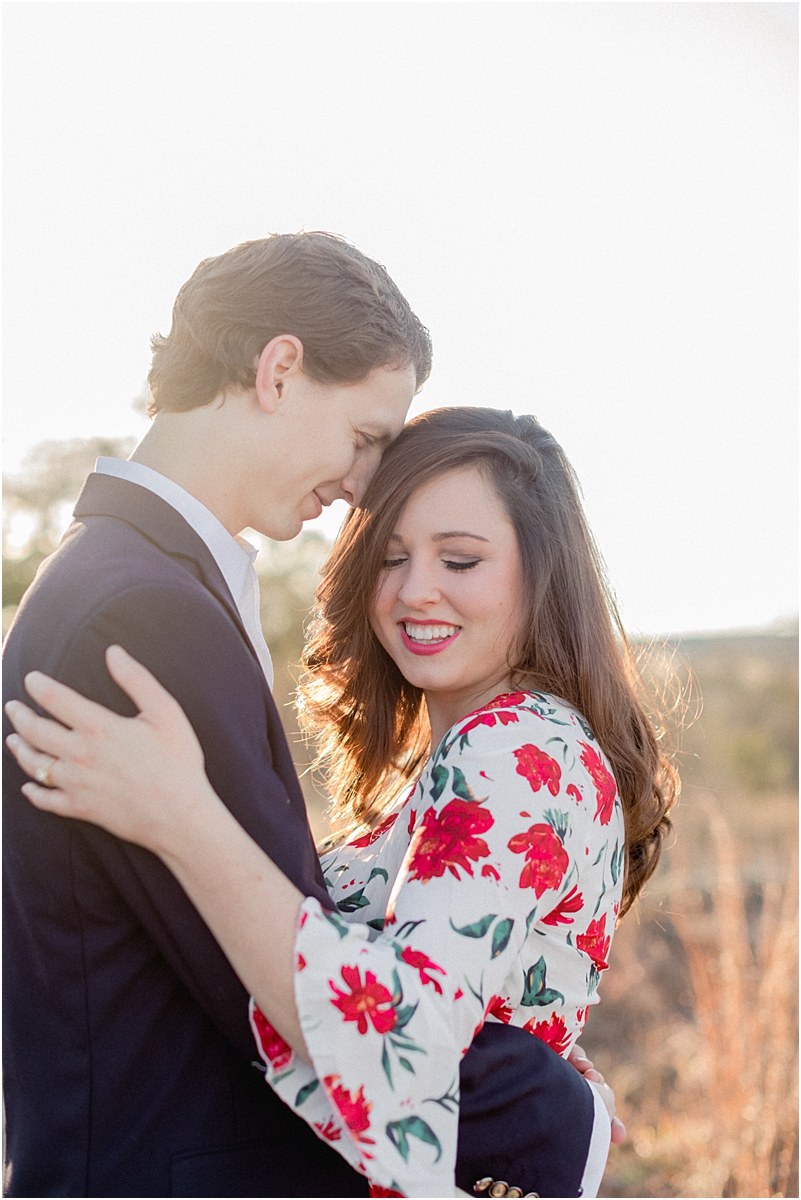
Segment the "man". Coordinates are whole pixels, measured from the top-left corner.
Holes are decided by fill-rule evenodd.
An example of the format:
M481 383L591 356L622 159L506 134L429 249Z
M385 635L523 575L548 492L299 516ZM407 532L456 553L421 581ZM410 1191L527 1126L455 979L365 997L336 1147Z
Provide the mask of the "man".
M105 671L104 650L117 641L153 671L185 709L202 743L210 781L239 821L301 890L330 906L310 835L302 797L270 691L272 669L258 619L258 593L251 551L236 535L248 525L271 538L289 539L337 497L357 505L387 445L401 430L411 399L431 370L429 336L383 268L337 238L303 233L247 243L201 264L176 298L170 335L154 338L151 429L128 463L101 459L75 507L75 523L24 599L6 646L8 696L22 698L24 674L37 667L124 714L132 707ZM11 763L5 789L7 1194L13 1196L366 1196L367 1184L278 1100L255 1071L245 992L201 919L169 872L151 854L91 827L36 812L20 795L20 771ZM594 1123L592 1090L546 1048L520 1031L490 1025L464 1060L459 1181L470 1189L483 1175L551 1195L579 1195ZM609 1132L600 1118L593 1147L604 1156ZM535 1148L536 1173L524 1178Z

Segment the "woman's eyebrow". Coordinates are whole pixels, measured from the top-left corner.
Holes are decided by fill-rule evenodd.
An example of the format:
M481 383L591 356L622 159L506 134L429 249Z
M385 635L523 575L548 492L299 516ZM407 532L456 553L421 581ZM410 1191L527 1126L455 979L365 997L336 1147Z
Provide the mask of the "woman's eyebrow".
M454 538L469 538L487 543L489 539L480 535L466 531L448 531L432 535L432 541L439 542ZM392 542L402 543L403 539L398 533L391 533L388 540Z
M433 535L432 540L436 542L442 541L454 538L469 538L486 542L490 541L486 537L467 531L448 531Z

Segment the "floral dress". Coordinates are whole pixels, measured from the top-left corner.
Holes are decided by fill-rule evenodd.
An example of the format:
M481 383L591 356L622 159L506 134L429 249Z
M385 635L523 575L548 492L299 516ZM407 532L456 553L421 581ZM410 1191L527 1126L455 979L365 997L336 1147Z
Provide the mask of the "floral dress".
M374 830L323 857L323 870L339 914L325 911L313 897L303 902L296 942L295 991L300 1020L314 1067L298 1059L252 1002L250 1018L272 1088L372 1183L373 1195L454 1196L460 1060L486 1020L518 1025L566 1055L582 1029L607 959L621 897L624 854L623 814L614 778L589 726L578 712L550 695L522 692L500 696L447 731L406 801Z

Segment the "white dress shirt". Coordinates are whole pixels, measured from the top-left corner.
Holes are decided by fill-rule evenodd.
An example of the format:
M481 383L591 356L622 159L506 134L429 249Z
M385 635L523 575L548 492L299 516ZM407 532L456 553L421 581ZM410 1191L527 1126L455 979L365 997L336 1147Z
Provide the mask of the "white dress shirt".
M232 536L208 508L174 481L141 463L108 457L99 457L95 467L96 472L126 480L145 488L161 498L180 514L208 547L226 582L242 619L243 624L261 665L269 686L273 684L273 665L263 634L259 614L259 584L254 565L258 551L243 538Z

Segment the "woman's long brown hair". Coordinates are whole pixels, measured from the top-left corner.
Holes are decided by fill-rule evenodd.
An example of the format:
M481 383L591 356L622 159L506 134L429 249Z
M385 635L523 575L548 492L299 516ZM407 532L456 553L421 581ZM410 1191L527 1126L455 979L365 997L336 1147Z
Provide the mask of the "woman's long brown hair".
M317 595L319 610L303 657L307 672L298 691L303 725L316 735L336 814L352 827L375 827L403 786L415 778L431 749L423 692L406 680L371 630L371 607L389 539L411 494L424 482L458 468L479 468L492 483L515 526L523 565L524 615L510 664L514 686L552 693L575 707L589 723L612 766L624 809L627 851L621 916L630 906L656 866L670 823L668 812L679 791L678 775L659 743L664 731L645 714L643 685L606 579L603 565L584 516L573 471L558 443L534 418L486 408L443 408L426 413L409 423L387 451L359 509L350 512L329 559Z

